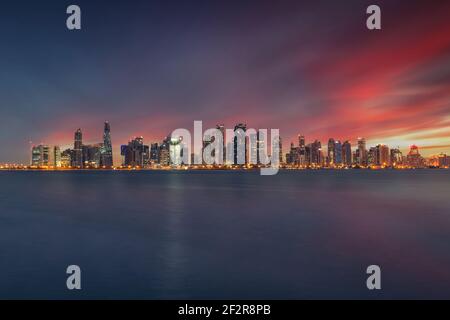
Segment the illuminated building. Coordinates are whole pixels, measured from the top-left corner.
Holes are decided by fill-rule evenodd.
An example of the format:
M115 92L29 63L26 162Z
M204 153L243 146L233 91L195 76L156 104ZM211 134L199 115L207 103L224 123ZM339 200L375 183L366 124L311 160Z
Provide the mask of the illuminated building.
M438 155L438 167L442 168L446 168L450 166L450 157L445 154L442 154Z
M62 166L61 163L61 154L60 147L58 146L54 146L53 153L53 164L55 168L60 168Z
M328 142L328 146L327 151L328 161L330 165L332 165L336 163L335 152L335 140L332 138L330 138Z
M72 162L72 166L74 167L81 168L83 167L82 154L82 133L81 129L79 129L75 132L74 137L74 145Z
M103 144L99 143L101 144L88 145L84 145L83 144L82 149L83 167L88 168L99 168L101 165L101 152L103 148Z
M334 162L336 165L340 165L343 163L342 154L342 145L340 141L336 140L334 144Z
M376 146L376 153L377 151L376 158L376 164L380 166L389 166L390 162L390 155L388 146L387 146L383 144L380 144Z
M342 145L342 163L346 166L351 166L352 164L352 155L351 144L349 141L345 141Z
M310 146L310 159L309 163L312 165L323 165L323 156L321 148L321 142L317 140L316 140L308 146Z
M106 121L104 124L103 143L103 147L101 150L101 166L103 166L109 168L113 166L113 156L112 149L111 134L111 130L109 122Z
M151 164L155 164L159 163L159 148L158 143L152 143L150 147L150 160Z
M409 153L408 153L406 161L408 165L409 166L413 168L420 168L424 167L424 160L420 154L419 152L419 148L417 146L413 145L414 146L411 146Z
M67 168L71 166L72 160L71 162L73 151L74 150L66 149L61 154L61 167L63 168Z
M391 165L395 167L395 166L400 165L403 163L403 157L402 153L399 148L392 148L390 152L390 161Z
M143 137L137 137L132 140L126 145L121 146L121 154L123 157L123 163L125 166L140 167L147 167L150 162L150 149L148 145L144 145Z
M40 145L36 146L33 146L32 149L31 165L33 166L40 167L45 167L49 165L49 147L46 145Z
M366 166L368 163L368 158L366 146L366 140L363 138L358 138L358 151L357 156L358 154L357 164L361 166Z
M298 137L299 141L299 163L301 166L305 166L306 164L306 145L305 138L303 135L299 135Z
M241 124L237 124L234 128L234 156L233 163L242 165L248 163L248 156L247 154L248 150L248 146L246 134L247 128L246 124L239 123Z
M226 162L226 148L225 144L226 138L225 127L223 124L219 124L216 126L216 130L217 129L221 132L222 136L222 159L224 165Z

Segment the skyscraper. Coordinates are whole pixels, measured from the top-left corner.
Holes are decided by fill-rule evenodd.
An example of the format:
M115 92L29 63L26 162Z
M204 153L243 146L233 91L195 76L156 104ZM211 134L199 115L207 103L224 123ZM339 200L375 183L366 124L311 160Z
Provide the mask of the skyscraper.
M390 150L390 162L392 166L394 166L399 165L403 163L403 157L402 153L399 148L395 148Z
M363 138L358 138L358 164L361 166L366 166L368 163L366 145L366 140Z
M145 167L149 165L150 159L150 149L148 145L144 145L143 137L136 137L135 139L131 140L128 144L121 147L121 154L124 158L123 164L127 166L140 167Z
M342 156L343 164L346 166L351 166L352 164L352 155L351 144L349 141L345 141L342 146Z
M334 162L336 165L340 165L343 163L342 150L342 145L340 141L338 140L335 141L334 152Z
M234 164L238 164L243 165L248 163L247 146L247 139L246 134L247 128L246 124L244 124L240 123L235 126L234 131L235 136L233 142L234 140Z
M75 132L74 137L74 156L72 160L72 166L74 167L81 168L83 167L82 158L82 133L81 129L79 129Z
M388 146L387 146L383 144L380 144L376 146L377 152L377 165L384 166L388 166L390 163L390 155Z
M306 149L305 138L303 135L299 135L298 137L299 141L299 150L298 148L299 156L299 164L302 166L306 165Z
M424 160L420 154L419 152L419 148L416 146L414 145L410 147L410 150L407 156L407 164L412 167L415 168L422 168L424 165Z
M327 154L328 156L328 162L330 165L334 165L336 163L335 148L335 140L332 138L330 138L328 142Z
M109 122L106 121L104 124L103 145L103 146L101 154L101 166L108 168L112 167L113 165L113 157L112 148L111 135L110 131L111 131Z
M32 149L32 155L31 164L32 166L41 167L45 167L49 165L49 147L46 145L39 145L37 146L33 146Z
M61 166L61 154L60 147L58 146L54 146L53 153L53 162L54 160L53 166L56 168L60 168Z

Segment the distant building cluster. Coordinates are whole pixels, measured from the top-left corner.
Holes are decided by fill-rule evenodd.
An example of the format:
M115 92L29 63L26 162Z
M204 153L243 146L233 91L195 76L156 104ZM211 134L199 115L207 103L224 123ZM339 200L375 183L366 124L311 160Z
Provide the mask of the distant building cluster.
M318 140L308 143L303 135L299 135L297 145L291 142L289 151L283 155L282 141L280 137L277 143L280 151L279 160L281 167L292 169L299 168L422 168L427 167L448 168L450 164L450 157L445 154L434 156L426 159L420 155L418 147L413 145L407 154L403 155L399 148L391 148L383 144L367 147L365 138L358 138L356 146L352 146L350 141L342 141L329 138L325 151ZM59 146L55 146L51 149L46 145L33 146L31 153L31 166L38 168L45 167L82 169L113 168L113 158L110 123L104 122L103 142L87 145L83 144L83 134L80 128L74 134L74 141L73 148L61 151ZM160 143L153 143L146 145L143 137L136 137L120 147L120 153L122 157L122 168L156 168L169 167L179 163L185 149L181 138L174 138L169 135ZM236 167L238 163L242 166L249 167L261 165L259 149L266 145L266 139L260 131L249 135L246 124L240 123L234 126L234 137L227 143L224 138L223 148L219 147L220 157L224 161L220 167ZM205 136L203 140L203 149L214 142L214 137ZM200 155L189 154L192 163L205 165L204 160L196 161ZM215 126L225 138L225 128L223 124ZM244 153L238 153L239 145L243 141ZM232 150L231 156L226 150ZM218 166L206 166L209 168Z
M103 142L95 144L87 145L83 144L83 134L81 129L76 130L74 134L74 145L73 149L67 149L61 152L60 146L54 146L51 151L48 145L43 145L33 146L32 150L31 167L38 167L71 168L83 169L82 168L113 168L113 157L111 137L111 130L109 122L105 122L104 127Z
M316 140L312 143L306 144L304 135L298 135L298 145L291 144L289 152L285 156L286 161L285 164L289 167L301 167L306 168L310 167L347 168L422 168L431 166L444 168L448 168L450 157L444 154L434 157L432 163L420 155L418 146L412 145L409 152L405 157L402 153L399 148L389 148L387 145L381 144L368 148L367 147L365 138L358 138L357 144L354 150L350 141L342 142L333 138L329 138L326 152L324 152L320 141Z

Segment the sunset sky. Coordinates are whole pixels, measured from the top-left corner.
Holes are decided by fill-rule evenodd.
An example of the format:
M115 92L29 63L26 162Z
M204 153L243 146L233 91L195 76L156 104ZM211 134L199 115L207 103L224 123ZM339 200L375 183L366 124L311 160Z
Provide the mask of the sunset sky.
M205 128L221 122L230 128L240 121L253 128L279 128L286 148L301 132L308 142L319 138L324 146L330 137L355 142L359 136L367 137L368 145L383 143L407 150L409 145L417 144L425 156L450 151L450 1L351 1L248 1L175 1L75 0L10 1L0 4L0 37L2 42L0 54L0 162L29 162L30 143L71 146L76 128L82 128L85 142L101 142L104 120L111 122L114 153L118 154L120 146L132 137L142 135L147 143L158 142L176 128L192 129L194 120L203 120ZM66 6L77 3L82 9L82 31L69 31L66 27ZM369 31L366 27L366 7L376 3L382 8L382 31Z

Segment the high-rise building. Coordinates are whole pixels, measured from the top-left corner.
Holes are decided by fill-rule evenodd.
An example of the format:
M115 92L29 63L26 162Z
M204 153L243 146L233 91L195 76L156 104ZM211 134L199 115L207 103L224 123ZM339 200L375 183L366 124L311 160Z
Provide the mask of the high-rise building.
M40 145L36 146L33 146L32 149L31 165L33 166L40 167L47 167L49 164L49 147L46 145Z
M298 148L299 154L299 163L301 166L305 166L306 164L306 145L305 138L303 135L299 135L298 137L299 141L299 150Z
M399 148L392 148L390 152L390 164L395 167L395 166L400 165L403 163L403 157L402 153Z
M53 151L53 162L54 160L53 166L56 168L60 168L61 166L61 154L60 147L58 146L54 146Z
M322 149L321 142L317 140L314 141L314 142L310 144L310 164L317 165L322 165L323 159Z
M82 133L81 129L79 129L75 132L74 137L74 145L72 162L72 166L77 168L81 168L83 167L82 156Z
M377 159L376 164L380 166L389 166L390 164L390 154L388 146L387 146L383 144L379 144L376 148L377 152Z
M411 167L416 168L420 168L424 167L424 160L420 154L419 152L419 148L417 146L413 145L414 146L411 146L410 150L407 156L407 164Z
M340 141L338 140L335 141L334 150L334 164L339 165L340 165L343 163L342 150L342 145Z
M361 166L366 166L368 163L367 153L366 144L366 140L363 138L358 138L358 164Z
M378 151L376 147L371 147L367 153L367 160L366 165L370 166L374 166L378 165Z
M151 164L158 164L159 162L159 148L158 143L152 143L150 147L150 160Z
M103 143L103 147L101 151L101 166L108 168L111 168L113 165L113 154L112 149L111 134L111 130L109 122L106 121L104 124Z
M121 147L121 154L124 158L122 163L126 166L141 167L147 167L150 162L150 149L148 145L144 145L143 137L136 137L135 139L131 140L128 144Z
M345 141L342 146L342 156L343 164L348 167L352 165L352 155L351 144L349 141Z
M248 146L247 139L248 141L246 134L247 128L246 124L244 124L240 123L235 126L234 131L235 136L234 137L234 164L238 164L243 165L248 163Z
M65 149L61 154L61 167L64 168L69 168L72 164L72 160L73 150L69 149Z
M216 130L217 129L221 132L222 136L222 154L218 156L220 157L221 155L222 159L222 163L225 164L226 162L226 134L225 127L223 124L219 124L216 126Z
M170 164L170 146L168 138L166 138L160 146L159 149L158 160L159 158L159 164L162 166L169 166Z
M87 145L83 145L82 148L83 167L88 168L99 168L101 165L101 152L103 148L103 143L98 143L100 144Z
M332 138L331 137L328 141L328 146L327 151L328 161L330 165L332 165L336 164L335 146L335 140Z

